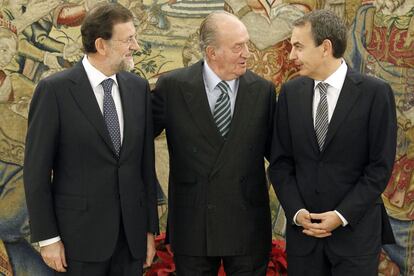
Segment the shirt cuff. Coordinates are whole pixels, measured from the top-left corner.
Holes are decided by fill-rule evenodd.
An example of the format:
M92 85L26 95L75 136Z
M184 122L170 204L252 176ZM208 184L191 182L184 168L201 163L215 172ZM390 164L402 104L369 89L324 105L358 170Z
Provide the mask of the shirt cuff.
M299 209L295 214L293 218L293 221L295 225L300 226L302 225L298 223L297 223L296 219L298 214L299 214L300 211L305 210L307 209L301 208L303 209Z
M60 236L55 237L50 239L44 240L38 242L40 247L43 247L57 242L61 240Z
M342 222L342 226L344 227L348 225L348 222L338 211L334 210L334 211L338 216L341 220Z

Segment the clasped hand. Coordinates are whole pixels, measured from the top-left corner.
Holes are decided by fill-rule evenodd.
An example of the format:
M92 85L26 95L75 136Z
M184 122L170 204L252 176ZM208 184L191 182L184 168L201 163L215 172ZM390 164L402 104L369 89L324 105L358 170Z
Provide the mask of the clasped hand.
M298 214L296 218L297 223L303 227L302 232L307 235L318 238L324 238L332 235L332 231L338 227L342 224L342 222L338 215L334 211L330 211L322 213L310 213L306 210L301 210Z

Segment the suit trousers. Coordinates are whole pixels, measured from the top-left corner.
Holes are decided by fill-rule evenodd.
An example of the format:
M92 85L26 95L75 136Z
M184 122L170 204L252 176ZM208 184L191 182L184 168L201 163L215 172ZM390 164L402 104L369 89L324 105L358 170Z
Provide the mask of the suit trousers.
M346 276L353 275L376 276L378 275L379 256L379 252L376 254L360 256L338 256L331 250L324 239L319 239L314 249L309 255L303 256L292 256L288 254L287 258L288 264L288 275L291 276Z
M217 276L221 264L222 262L227 276L251 276L255 275L259 276L266 275L267 268L269 260L269 254L263 255L229 256L219 257L197 256L174 255L174 259L176 266L176 270L177 276Z
M55 275L74 276L120 276L143 275L143 259L134 259L131 254L126 238L123 226L121 221L118 240L112 255L108 260L101 262L85 262L73 260L67 258L67 272L63 273L55 272ZM99 248L95 249L99 251Z

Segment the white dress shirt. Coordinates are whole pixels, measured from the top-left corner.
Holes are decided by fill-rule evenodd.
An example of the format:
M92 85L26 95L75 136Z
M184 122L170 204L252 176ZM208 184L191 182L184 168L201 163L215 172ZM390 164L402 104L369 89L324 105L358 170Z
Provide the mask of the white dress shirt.
M103 114L103 104L104 92L101 83L104 79L110 78L114 80L112 87L112 95L115 105L118 117L120 129L121 141L122 145L123 137L124 124L123 115L122 105L117 80L115 74L108 77L101 72L90 63L86 55L82 58L82 63L92 88L98 104L102 114ZM39 246L41 247L46 246L61 240L60 235L47 240L39 241Z
M343 59L342 62L338 69L325 80L323 82L329 84L327 91L328 113L328 122L330 122L338 100L342 87L344 83L347 71L347 67L346 63ZM314 86L313 107L313 120L315 126L316 113L317 107L319 103L320 99L320 95L319 88L316 86L322 81L318 81L314 80Z
M345 80L348 68L345 61L342 58L341 64L335 72L334 72L327 78L323 82L329 84L327 91L328 113L328 122L330 122L336 106L342 88ZM320 99L320 94L319 89L317 86L321 81L314 80L314 87L313 106L312 113L314 125L315 125L316 113L317 107L319 103ZM338 211L334 210L334 212L338 215L342 222L342 225L345 226L349 223ZM299 225L296 220L298 213L305 209L299 209L294 216L293 220L295 224Z
M114 80L112 87L112 95L115 105L119 122L121 139L121 144L122 146L124 127L124 122L122 105L121 100L118 83L115 74L109 77L105 75L92 65L89 61L86 55L85 55L82 61L83 65L92 88L98 104L100 109L103 115L103 103L104 93L103 88L101 84L105 79L110 78Z
M203 72L203 78L210 109L214 116L214 111L217 100L221 94L221 90L216 85L222 81L214 72L208 65L207 61L204 61ZM231 90L229 93L231 109L231 115L233 116L239 82L238 78L230 81L225 81L229 86Z

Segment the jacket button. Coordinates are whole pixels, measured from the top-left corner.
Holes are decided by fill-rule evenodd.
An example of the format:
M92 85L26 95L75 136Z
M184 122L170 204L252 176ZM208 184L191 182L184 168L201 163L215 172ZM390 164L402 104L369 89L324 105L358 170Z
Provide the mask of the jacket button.
M207 207L208 210L211 210L215 208L215 205L211 204L208 204Z

